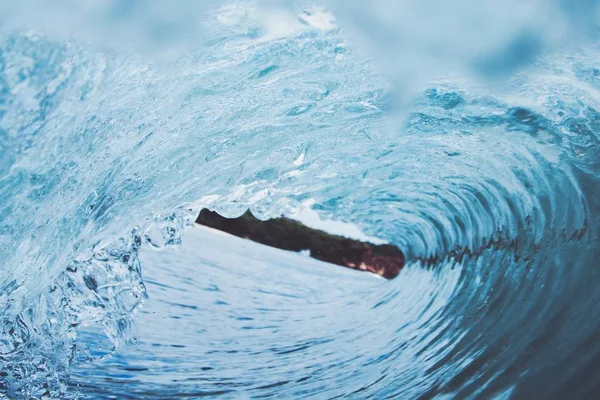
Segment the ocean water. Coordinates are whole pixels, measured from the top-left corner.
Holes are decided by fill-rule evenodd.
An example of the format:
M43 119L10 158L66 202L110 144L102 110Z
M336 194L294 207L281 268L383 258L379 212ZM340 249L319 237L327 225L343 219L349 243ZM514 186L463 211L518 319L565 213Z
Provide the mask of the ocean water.
M359 2L223 2L97 1L28 1L0 3L0 398L132 398L473 398L597 398L600 394L600 80L596 1L505 2L375 1L368 8ZM321 219L354 223L364 234L399 245L407 254L409 264L393 282L197 228L192 222L203 206L234 217L249 208L261 219L300 212L308 203Z

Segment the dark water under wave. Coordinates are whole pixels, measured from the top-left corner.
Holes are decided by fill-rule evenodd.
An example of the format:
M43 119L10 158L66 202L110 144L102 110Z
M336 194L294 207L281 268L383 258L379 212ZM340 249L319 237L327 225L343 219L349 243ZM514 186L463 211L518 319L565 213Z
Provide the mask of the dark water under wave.
M595 398L600 393L599 288L600 135L598 49L591 45L548 52L501 85L480 87L465 77L431 80L399 116L394 86L354 50L348 37L324 11L278 14L276 25L253 7L233 6L208 13L198 42L173 64L151 63L143 52L105 51L72 38L19 30L3 31L0 43L0 393L16 398L77 396L78 391L92 398L170 398L177 396L360 398ZM264 218L296 210L309 199L322 217L354 222L367 233L402 246L412 262L395 281L378 281L350 271L321 269L311 260L209 235L189 227L196 211L207 205L233 217L249 207Z

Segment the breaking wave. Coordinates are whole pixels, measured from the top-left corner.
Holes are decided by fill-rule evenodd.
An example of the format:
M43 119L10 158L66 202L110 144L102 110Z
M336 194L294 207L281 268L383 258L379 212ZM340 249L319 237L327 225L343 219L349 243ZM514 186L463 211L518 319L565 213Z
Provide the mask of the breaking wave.
M390 59L367 58L352 44L353 32L339 28L345 22L320 8L282 9L267 15L258 6L240 5L197 11L201 22L193 43L171 38L168 48L184 49L174 56L147 44L160 37L161 28L149 16L154 32L125 48L104 37L99 43L47 29L3 25L0 41L0 393L17 398L101 397L123 390L122 397L167 398L178 393L266 396L449 397L582 398L599 393L600 322L599 225L600 195L600 77L597 47L584 40L546 48L551 39L538 40L535 62L511 63L510 76L498 78L494 72L512 59L502 47L494 65L482 65L476 56L462 74L426 74L416 91L389 74ZM411 261L397 280L365 286L354 278L329 274L329 282L349 279L348 287L312 282L292 260L286 264L291 273L273 272L275 279L233 268L206 268L188 279L224 285L256 298L261 307L241 303L247 318L264 319L265 295L284 286L295 301L280 300L299 327L269 336L270 348L259 346L260 336L232 329L216 337L196 355L205 359L245 336L248 341L232 355L246 372L260 359L253 381L225 377L226 368L202 371L182 362L188 372L208 377L183 384L166 381L152 392L104 378L95 382L92 368L80 379L94 381L87 388L72 382L71 372L103 360L136 339L135 314L147 297L139 249L162 249L154 258L166 257L204 206L235 217L249 208L263 219L298 210L309 199L322 218L353 222L368 234L399 245ZM203 302L203 316L223 313L223 308ZM111 25L119 34L133 30L126 21ZM309 320L322 320L320 329L304 332ZM271 258L271 271L284 268ZM107 20L118 19L108 7ZM84 23L90 14L79 10ZM412 96L397 96L402 88ZM493 84L480 83L493 75Z

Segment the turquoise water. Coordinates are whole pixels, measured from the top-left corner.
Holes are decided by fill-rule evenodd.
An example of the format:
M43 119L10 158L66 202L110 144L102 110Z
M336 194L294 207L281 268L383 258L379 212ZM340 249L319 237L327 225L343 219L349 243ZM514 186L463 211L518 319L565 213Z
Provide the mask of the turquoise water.
M38 1L0 6L0 393L11 398L171 398L179 396L353 398L588 398L599 394L597 333L600 326L598 261L600 148L595 2L505 3L483 2L471 11L464 1L436 11L409 1L401 9L384 0L367 10L354 3L325 2L320 8L307 3L231 4L92 2L81 5ZM249 208L263 219L297 211L308 202L323 219L352 222L368 234L399 245L410 260L400 277L390 282L322 265L309 259L202 232L191 225L197 212L205 206L234 217Z

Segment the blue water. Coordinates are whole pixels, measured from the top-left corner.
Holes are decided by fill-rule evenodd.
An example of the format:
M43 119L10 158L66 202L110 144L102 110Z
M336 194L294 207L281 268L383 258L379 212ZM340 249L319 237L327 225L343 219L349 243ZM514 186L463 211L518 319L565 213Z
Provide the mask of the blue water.
M10 398L264 398L596 398L600 393L600 277L598 273L600 222L600 81L596 2L483 2L472 8L465 2L405 2L402 7L380 0L368 10L353 2L324 1L321 8L304 2L236 3L89 2L84 3L28 1L0 5L0 395ZM200 208L209 207L231 217L250 209L262 218L297 212L308 201L321 218L354 223L367 234L399 245L410 261L397 280L389 281L323 264L298 254L287 253L201 230L192 223Z

